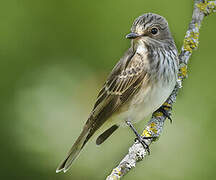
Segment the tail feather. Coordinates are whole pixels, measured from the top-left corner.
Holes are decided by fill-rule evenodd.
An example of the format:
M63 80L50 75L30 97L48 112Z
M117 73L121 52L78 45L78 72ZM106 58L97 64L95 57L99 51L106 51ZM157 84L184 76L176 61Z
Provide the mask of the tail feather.
M116 131L117 130L119 126L118 125L114 125L112 126L108 129L105 131L99 136L98 137L96 140L96 144L99 145L103 143L108 137L112 135L112 133Z
M65 173L69 168L74 160L76 159L83 147L86 142L86 137L87 139L88 133L89 131L87 129L83 129L82 133L80 135L68 153L67 157L62 161L56 170L56 173L58 173L62 171Z

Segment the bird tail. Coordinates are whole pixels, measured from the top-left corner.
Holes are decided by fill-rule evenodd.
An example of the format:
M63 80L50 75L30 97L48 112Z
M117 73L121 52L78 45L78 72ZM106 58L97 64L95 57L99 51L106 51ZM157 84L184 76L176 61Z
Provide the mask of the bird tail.
M67 157L62 161L56 170L56 173L63 171L64 173L68 170L72 163L77 157L84 146L88 139L87 137L89 133L89 130L86 128L84 128L82 132L68 153Z

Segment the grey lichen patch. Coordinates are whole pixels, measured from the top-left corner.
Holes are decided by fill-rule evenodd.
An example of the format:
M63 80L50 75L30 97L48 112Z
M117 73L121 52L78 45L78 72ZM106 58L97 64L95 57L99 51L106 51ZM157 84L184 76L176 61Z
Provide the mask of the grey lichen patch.
M110 176L108 176L106 180L117 180L121 178L122 173L121 168L117 167L118 168L114 168Z

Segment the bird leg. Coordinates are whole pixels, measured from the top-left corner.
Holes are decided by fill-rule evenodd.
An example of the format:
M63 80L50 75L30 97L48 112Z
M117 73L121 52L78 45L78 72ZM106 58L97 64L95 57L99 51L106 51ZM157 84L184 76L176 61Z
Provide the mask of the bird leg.
M146 139L153 139L156 137L144 137L140 135L129 120L127 120L126 123L132 130L136 136L136 139L134 140L138 140L143 146L145 150L146 149L148 153L149 155L150 153L149 145L143 140Z

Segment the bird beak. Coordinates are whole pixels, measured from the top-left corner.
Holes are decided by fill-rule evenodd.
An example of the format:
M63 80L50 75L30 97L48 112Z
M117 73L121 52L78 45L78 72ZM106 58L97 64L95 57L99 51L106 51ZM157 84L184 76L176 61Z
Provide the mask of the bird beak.
M141 36L137 34L132 32L133 33L130 33L127 35L126 36L127 39L135 39Z

